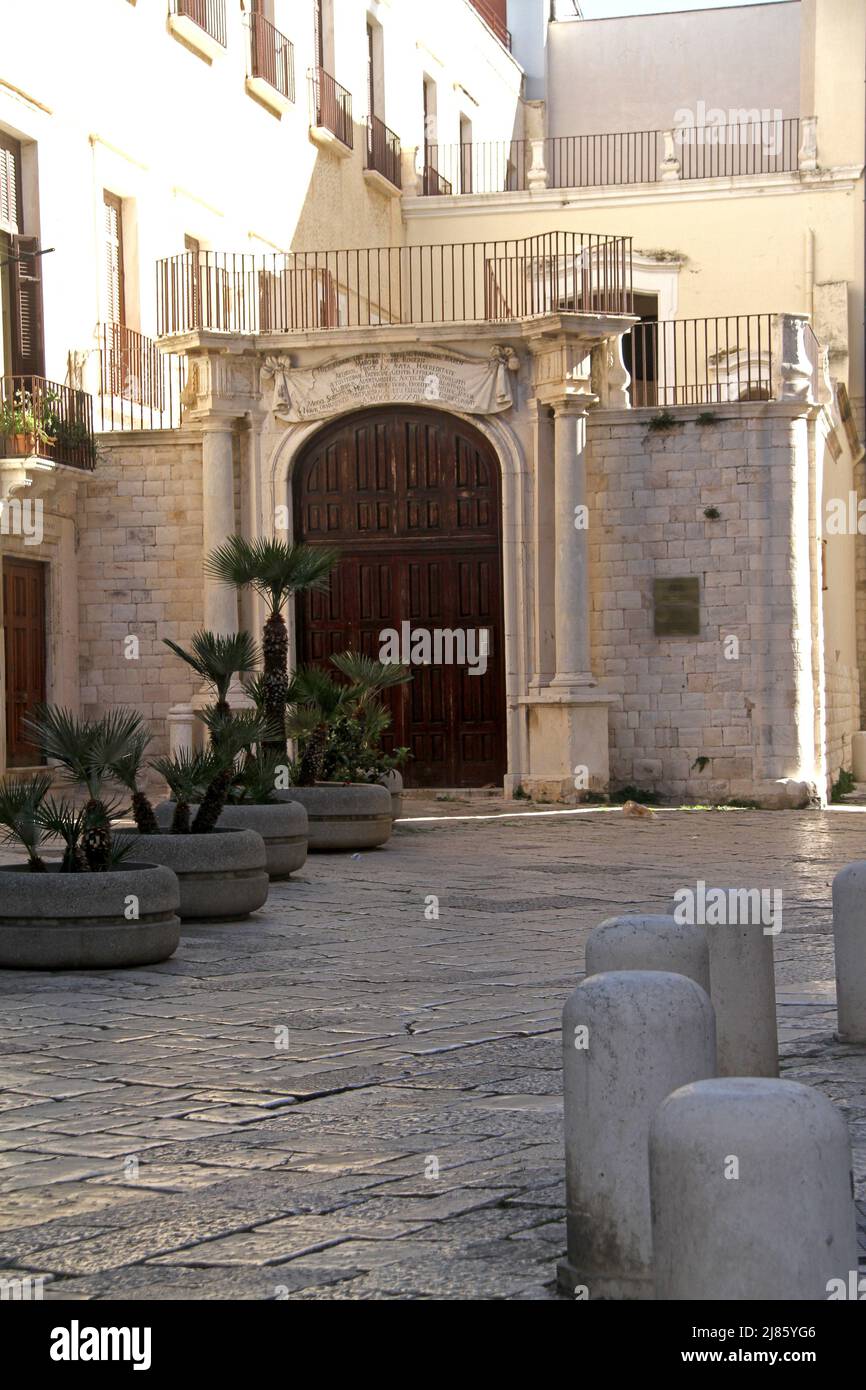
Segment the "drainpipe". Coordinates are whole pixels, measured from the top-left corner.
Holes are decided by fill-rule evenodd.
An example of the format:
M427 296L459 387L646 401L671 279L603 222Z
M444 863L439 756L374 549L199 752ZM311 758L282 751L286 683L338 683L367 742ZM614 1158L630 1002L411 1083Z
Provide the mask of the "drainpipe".
M815 273L815 237L814 230L810 227L805 230L805 287L806 309L811 323L814 329L814 295Z

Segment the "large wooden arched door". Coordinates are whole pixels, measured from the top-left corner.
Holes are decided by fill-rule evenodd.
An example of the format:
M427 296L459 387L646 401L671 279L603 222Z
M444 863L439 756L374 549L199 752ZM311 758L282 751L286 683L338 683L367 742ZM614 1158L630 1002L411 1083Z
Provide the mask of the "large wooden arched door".
M293 479L296 539L339 547L342 556L328 593L304 596L298 604L298 651L301 661L324 662L330 653L353 648L378 656L384 631L409 623L413 631L488 631L489 654L485 674L471 674L468 664L413 665L413 681L391 695L393 722L388 744L409 747L413 754L404 773L408 785L468 787L501 784L506 766L501 559L500 482L498 460L485 438L464 422L434 410L395 407L364 412L336 422L316 435L298 460Z

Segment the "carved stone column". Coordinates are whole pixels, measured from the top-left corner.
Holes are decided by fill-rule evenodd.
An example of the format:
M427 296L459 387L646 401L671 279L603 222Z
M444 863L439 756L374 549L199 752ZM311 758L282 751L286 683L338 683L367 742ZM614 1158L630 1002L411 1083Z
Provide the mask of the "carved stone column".
M556 671L551 686L564 692L596 684L591 673L589 622L588 531L577 509L586 505L586 409L579 400L568 397L554 404L555 511L554 524L555 548L555 623Z
M222 543L235 531L235 504L233 458L233 433L231 420L218 418L201 421L202 443L203 539L205 556ZM230 636L238 631L238 607L236 590L204 574L204 628Z

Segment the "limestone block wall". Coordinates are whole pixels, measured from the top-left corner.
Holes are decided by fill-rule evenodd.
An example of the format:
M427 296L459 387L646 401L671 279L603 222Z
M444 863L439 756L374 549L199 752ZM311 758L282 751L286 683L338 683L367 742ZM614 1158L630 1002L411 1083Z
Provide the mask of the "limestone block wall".
M815 630L814 516L810 422L789 406L758 403L716 407L716 422L699 426L696 411L677 410L677 426L659 434L648 429L653 410L592 412L589 425L589 486L593 656L595 673L618 699L610 714L612 786L633 785L688 799L771 798L776 779L821 783L825 777L811 672L820 639ZM655 636L653 579L696 576L700 583L700 630L698 636ZM855 674L837 672L832 738L836 744L856 727Z
M155 754L167 751L165 718L172 703L191 698L195 679L162 642L165 637L184 643L202 622L202 527L201 436L197 430L106 435L99 439L103 457L79 498L80 690L82 713L97 713L114 704L136 707L154 726L155 738L150 750ZM126 639L137 638L137 655L128 653L136 648Z
M837 779L841 769L851 770L853 761L852 752L852 734L862 727L860 713L860 672L854 667L833 663L829 653L825 685L826 695L826 734L828 775L831 783Z

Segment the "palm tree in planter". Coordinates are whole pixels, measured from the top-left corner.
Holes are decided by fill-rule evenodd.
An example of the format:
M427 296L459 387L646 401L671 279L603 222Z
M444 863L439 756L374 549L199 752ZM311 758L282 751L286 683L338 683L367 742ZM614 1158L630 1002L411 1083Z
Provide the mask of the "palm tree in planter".
M81 836L81 845L89 870L96 872L108 869L112 856L110 820L117 807L105 796L105 786L112 774L112 765L129 755L131 741L141 736L143 729L142 717L136 712L122 709L112 711L97 720L82 719L67 709L48 705L39 707L24 722L32 741L47 757L61 764L66 780L84 788L87 798L84 808L85 818Z
M220 765L211 750L196 752L181 750L171 756L153 759L151 766L167 783L174 806L170 829L172 834L187 834L191 832L191 806L200 802L206 788L220 769Z
M378 847L390 837L393 820L392 785L377 785L409 755L404 748L387 755L380 745L391 716L378 696L385 689L411 679L409 671L396 665L385 665L357 652L331 656L331 663L344 679L340 680L330 671L316 667L301 668L294 676L289 689L290 706L286 729L298 746L298 758L289 768L291 787L283 795L296 800L307 810L310 828L310 850L352 850Z
M140 788L139 783L143 768L144 756L151 739L150 733L145 729L140 729L130 737L127 748L123 755L113 761L110 768L111 775L131 793L131 810L139 834L148 834L157 833L159 829L150 800Z
M209 734L207 753L158 760L152 765L167 781L174 802L156 807L157 823L173 836L208 837L215 831L244 831L264 849L267 872L282 878L300 866L306 855L306 816L301 808L284 804L275 796L280 759L266 750L267 741L278 742L285 724L285 713L276 729L260 708L232 711L227 700L233 678L254 673L257 647L246 631L227 638L205 631L195 634L189 651L170 641L167 645L196 671L213 690L214 702L198 713ZM182 915L204 916L197 901L186 914L182 887ZM176 859L182 848L176 844L159 850ZM219 852L202 844L200 853L212 858ZM247 684L255 689L262 676L258 673ZM271 783L269 790L262 785L269 776ZM222 854L230 852L224 841ZM192 904L193 893L185 894Z
M67 780L81 786L87 799L81 804L48 796L53 777L48 771L27 782L11 776L0 783L0 822L27 850L26 862L0 866L0 968L92 969L151 964L168 958L179 945L179 882L172 871L153 862L125 862L135 841L112 832L111 821L117 807L105 792L112 762L130 754L129 742L141 733L139 716L120 710L96 720L79 719L69 711L43 706L29 722L30 735L62 766ZM47 837L59 837L65 848L60 862L44 861L40 849Z
M262 636L263 668L261 683L262 710L275 730L283 730L289 695L288 656L289 650L288 633L283 613L290 597L299 592L323 590L328 587L331 572L339 557L339 552L335 549L297 544L275 538L248 539L236 534L212 552L205 563L205 572L210 576L237 588L251 587L266 601L269 609ZM285 732L274 732L265 745L274 751L286 752Z
M329 671L316 667L305 667L297 672L290 686L291 711L288 723L289 732L299 743L299 757L295 767L295 781L298 786L311 786L317 781L376 781L385 773L405 762L409 749L399 749L389 756L381 749L381 739L392 721L379 696L385 690L407 682L413 677L408 669L398 664L382 663L362 653L348 651L330 656L330 662L345 679L339 682Z
M41 822L40 811L53 779L51 774L41 774L31 779L13 776L7 776L0 785L0 824L6 831L5 839L7 843L20 843L26 851L29 870L33 872L46 872L48 867L38 851L47 832Z
M234 677L254 671L258 664L258 655L253 637L245 631L227 635L201 630L191 638L189 651L169 639L164 639L167 646L184 661L215 691L215 709L224 717L230 714L228 695Z

